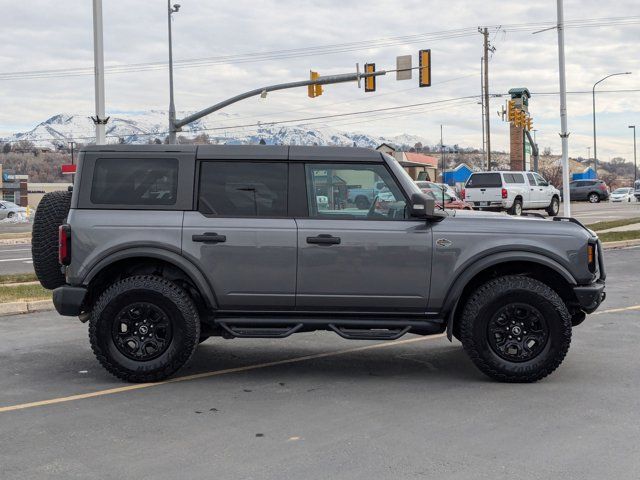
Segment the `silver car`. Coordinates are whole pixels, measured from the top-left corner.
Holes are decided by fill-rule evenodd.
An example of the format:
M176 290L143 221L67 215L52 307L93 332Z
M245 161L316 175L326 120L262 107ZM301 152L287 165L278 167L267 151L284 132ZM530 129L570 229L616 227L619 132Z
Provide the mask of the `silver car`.
M26 216L27 209L9 201L4 201L0 200L0 220L7 219L11 219L20 216Z

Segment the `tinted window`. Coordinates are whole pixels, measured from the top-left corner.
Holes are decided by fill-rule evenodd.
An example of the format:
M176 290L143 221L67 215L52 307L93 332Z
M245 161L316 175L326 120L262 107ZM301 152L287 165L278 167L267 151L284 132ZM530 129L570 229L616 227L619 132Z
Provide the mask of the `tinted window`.
M391 175L382 164L371 165L367 164L357 165L333 164L307 164L306 168L307 180L307 192L310 209L310 216L321 218L376 220L395 219L404 219L406 203L404 196Z
M548 186L548 182L542 177L538 174L534 174L534 175L537 181L538 185L543 186Z
M95 165L91 193L91 202L95 204L148 205L172 205L176 204L178 174L178 159L97 159Z
M501 175L498 173L473 173L466 184L466 188L474 188L497 187L502 187L502 182Z
M536 184L535 178L534 178L533 174L529 173L527 173L527 177L529 181L530 185L535 186Z
M523 174L515 173L517 174L513 174L514 182L514 183L523 184L524 182L524 178Z
M253 217L278 217L287 215L287 181L288 169L286 163L248 162L235 161L231 162L202 162L201 167L199 187L198 208L200 212L211 215Z
M508 174L504 173L503 176L505 183L511 184L515 183L514 177L513 174Z

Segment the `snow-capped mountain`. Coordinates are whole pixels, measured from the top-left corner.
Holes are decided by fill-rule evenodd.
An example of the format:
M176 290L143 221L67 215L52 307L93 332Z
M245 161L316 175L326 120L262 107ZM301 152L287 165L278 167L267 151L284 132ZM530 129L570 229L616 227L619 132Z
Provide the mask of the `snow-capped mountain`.
M252 119L219 112L186 126L178 135L191 139L201 134L207 134L212 143L229 144L258 144L262 140L267 144L312 145L329 145L356 146L374 148L382 143L389 143L408 148L419 142L429 144L424 138L412 135L404 134L393 137L383 137L362 133L340 131L332 127L314 124L313 126L263 123L256 126L236 127L239 125L255 123ZM27 140L42 148L50 148L67 147L69 142L73 140L79 143L91 143L95 141L95 128L90 115L66 114L56 114L29 131L15 134L2 140L7 141ZM106 127L107 143L144 144L158 140L163 142L167 135L168 116L165 111L149 111L111 115ZM191 112L179 112L179 119Z

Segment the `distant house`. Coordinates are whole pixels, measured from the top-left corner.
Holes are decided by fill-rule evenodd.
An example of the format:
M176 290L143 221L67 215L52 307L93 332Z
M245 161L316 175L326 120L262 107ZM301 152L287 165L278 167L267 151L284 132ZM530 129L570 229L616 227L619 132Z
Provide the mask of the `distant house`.
M443 175L442 182L452 186L459 184L464 184L468 179L473 172L472 168L465 163L458 164L458 166L451 170L446 171Z
M438 159L434 157L420 153L398 151L396 146L383 143L375 149L392 156L400 163L414 180L425 180L436 181L437 177L437 173Z
M572 173L572 180L590 180L597 179L597 175L593 168L591 167L587 167L581 172Z

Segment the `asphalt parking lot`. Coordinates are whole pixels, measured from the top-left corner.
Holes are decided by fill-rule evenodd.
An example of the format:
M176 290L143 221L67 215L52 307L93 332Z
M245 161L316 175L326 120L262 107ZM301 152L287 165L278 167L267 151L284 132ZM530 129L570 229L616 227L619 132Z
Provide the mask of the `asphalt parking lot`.
M50 312L0 318L0 479L61 478L143 478L325 479L330 478L365 479L432 478L445 479L552 479L637 479L640 468L640 374L637 345L640 341L640 300L637 267L640 262L640 247L605 252L608 275L608 298L602 309L575 329L571 349L561 369L537 384L510 385L491 382L475 369L457 342L449 343L445 338L408 336L396 342L349 342L329 333L299 334L285 340L210 340L200 346L192 362L173 381L152 385L130 385L114 380L98 365L89 348L86 325Z

